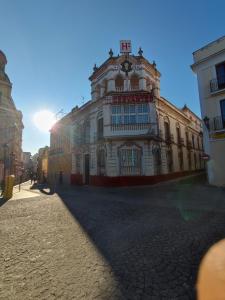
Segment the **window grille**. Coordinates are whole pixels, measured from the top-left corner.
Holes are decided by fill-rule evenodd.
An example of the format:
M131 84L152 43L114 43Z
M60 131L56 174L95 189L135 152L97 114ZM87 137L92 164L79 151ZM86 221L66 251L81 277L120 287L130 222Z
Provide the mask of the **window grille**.
M105 151L104 149L100 149L98 152L97 159L98 171L99 175L105 175Z
M183 152L182 151L178 151L178 157L180 170L183 170Z
M172 149L168 149L170 150L167 150L167 162L168 172L172 172L173 170L173 154Z
M76 156L76 172L79 173L80 173L81 169L80 171L81 157L81 156L82 155L78 154Z
M153 148L153 155L154 169L155 175L159 175L161 172L161 152L160 148L156 147L157 148Z
M101 118L97 120L97 136L98 140L102 139L103 137L104 126L103 125L103 118Z
M140 175L141 173L141 150L132 148L131 149L127 148L125 149L121 149L119 155L121 156L119 157L120 163L120 174L123 175Z

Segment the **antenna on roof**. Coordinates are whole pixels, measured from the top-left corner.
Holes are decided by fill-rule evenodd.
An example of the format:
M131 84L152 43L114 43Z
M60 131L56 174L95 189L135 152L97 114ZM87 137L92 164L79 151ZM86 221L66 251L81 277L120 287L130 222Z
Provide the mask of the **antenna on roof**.
M84 103L84 97L82 95L82 106Z

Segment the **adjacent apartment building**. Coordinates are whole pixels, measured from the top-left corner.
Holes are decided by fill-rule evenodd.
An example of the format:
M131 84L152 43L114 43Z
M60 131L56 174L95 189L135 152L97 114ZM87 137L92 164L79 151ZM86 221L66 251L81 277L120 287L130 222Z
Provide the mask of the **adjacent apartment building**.
M194 63L192 66L192 70L197 74L199 94L202 117L204 121L204 143L205 151L208 157L207 167L209 183L218 186L225 186L225 107L225 36L205 46L193 53Z
M21 111L17 110L17 109L11 95L12 85L9 78L5 72L5 68L7 61L5 54L0 50L0 182L2 181L3 177L10 174L15 174L17 183L21 174L22 166L22 132L23 128L22 115Z
M108 58L99 68L95 65L90 79L91 85L91 100L79 108L75 108L52 128L49 159L49 176L58 180L63 180L65 173L66 180L73 184L86 184L111 186L148 184L184 175L205 168L202 159L203 150L202 135L202 120L192 112L186 105L181 109L176 107L166 99L160 95L160 74L154 62L150 63L143 55L141 48L136 56L122 49L120 55L114 55L111 49ZM128 51L130 42L125 41L124 45L128 44Z
M45 183L47 181L48 173L48 165L49 151L49 147L47 146L44 147L39 149L38 153L37 164L37 178L39 182Z

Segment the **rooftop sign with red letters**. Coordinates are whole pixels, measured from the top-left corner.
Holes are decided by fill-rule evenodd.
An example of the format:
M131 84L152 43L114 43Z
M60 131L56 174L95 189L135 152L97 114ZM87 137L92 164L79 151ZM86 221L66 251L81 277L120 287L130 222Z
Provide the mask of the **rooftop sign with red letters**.
M131 41L129 40L121 40L120 43L120 53L131 53L132 49L131 48Z

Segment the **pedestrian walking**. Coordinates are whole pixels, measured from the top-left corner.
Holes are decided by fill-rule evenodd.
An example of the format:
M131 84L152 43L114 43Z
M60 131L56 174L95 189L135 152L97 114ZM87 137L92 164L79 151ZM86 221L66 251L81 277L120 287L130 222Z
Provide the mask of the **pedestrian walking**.
M30 175L31 185L33 182L33 178L34 176L32 172Z

